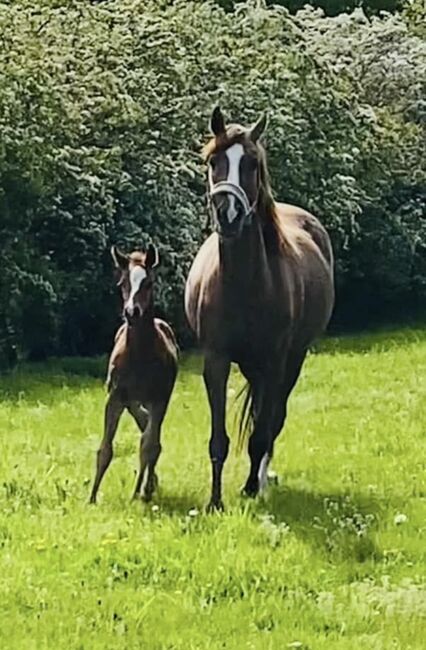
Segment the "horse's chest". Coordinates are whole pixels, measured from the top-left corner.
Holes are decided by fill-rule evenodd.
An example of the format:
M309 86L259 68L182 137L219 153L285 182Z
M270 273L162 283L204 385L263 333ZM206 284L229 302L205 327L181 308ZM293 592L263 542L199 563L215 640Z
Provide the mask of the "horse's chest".
M225 315L224 322L226 334L226 343L233 360L238 361L244 359L248 356L261 360L265 354L272 333L273 325L270 314L266 314L266 310L261 312L253 308L234 311L231 310Z

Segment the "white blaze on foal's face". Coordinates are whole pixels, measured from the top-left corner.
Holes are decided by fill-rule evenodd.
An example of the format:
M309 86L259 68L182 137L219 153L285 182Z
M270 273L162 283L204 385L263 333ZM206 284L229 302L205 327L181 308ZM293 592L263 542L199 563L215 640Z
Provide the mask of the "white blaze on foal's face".
M130 291L129 297L125 305L125 312L129 314L129 316L133 316L135 306L134 301L136 295L140 289L141 285L143 281L147 276L146 270L142 266L137 265L132 268L129 273Z

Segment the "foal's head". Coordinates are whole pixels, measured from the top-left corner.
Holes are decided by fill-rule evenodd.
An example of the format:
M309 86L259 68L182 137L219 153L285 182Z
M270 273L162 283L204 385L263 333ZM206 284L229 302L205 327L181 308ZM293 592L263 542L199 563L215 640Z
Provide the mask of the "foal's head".
M237 237L241 235L244 225L250 222L253 213L256 209L263 184L267 183L264 151L259 142L260 138L266 127L266 116L264 115L249 129L236 124L225 125L225 120L220 108L216 107L213 112L210 125L214 137L205 146L204 151L208 167L208 177L209 193L212 204L216 227L220 236L227 239Z
M116 268L120 275L118 285L121 289L123 300L123 313L127 321L130 326L134 325L152 306L153 298L153 270L158 264L159 259L157 250L154 246L150 245L147 251L135 251L128 255L122 253L114 245L111 249L111 254Z

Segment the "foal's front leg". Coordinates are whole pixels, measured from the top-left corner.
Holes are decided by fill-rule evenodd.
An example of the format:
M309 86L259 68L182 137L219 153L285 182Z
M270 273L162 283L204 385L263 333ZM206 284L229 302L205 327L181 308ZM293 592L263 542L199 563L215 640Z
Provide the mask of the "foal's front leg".
M108 467L113 457L113 441L122 412L124 407L121 401L114 392L109 395L105 409L104 420L104 435L99 449L97 453L97 462L96 475L93 486L90 499L90 503L96 503L97 493L104 474Z
M223 510L222 493L222 487L221 483L223 466L227 458L229 446L229 438L226 431L226 388L230 370L230 363L229 359L210 353L205 356L204 375L204 380L208 396L211 413L211 435L209 447L212 469L212 485L211 498L207 510Z

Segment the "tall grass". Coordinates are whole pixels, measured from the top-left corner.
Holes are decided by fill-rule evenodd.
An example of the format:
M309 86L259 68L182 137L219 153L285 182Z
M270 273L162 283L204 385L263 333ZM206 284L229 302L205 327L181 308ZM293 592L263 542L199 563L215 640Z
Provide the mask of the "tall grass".
M138 434L132 419L125 415L117 435L115 457L102 485L98 507L87 506L96 450L100 439L104 402L103 361L68 360L21 368L0 380L0 428L2 436L0 462L0 644L2 648L64 650L110 648L162 650L271 649L417 649L424 648L426 605L424 582L425 525L426 333L420 327L367 336L327 339L309 357L290 403L287 426L278 443L274 465L281 483L269 489L267 496L252 503L238 496L248 469L246 454L231 453L224 475L225 515L206 516L202 511L209 492L210 471L207 449L209 421L199 356L183 358L179 378L164 428L163 453L159 463L160 490L153 504L129 503L137 464ZM242 379L234 372L229 389L231 405Z

